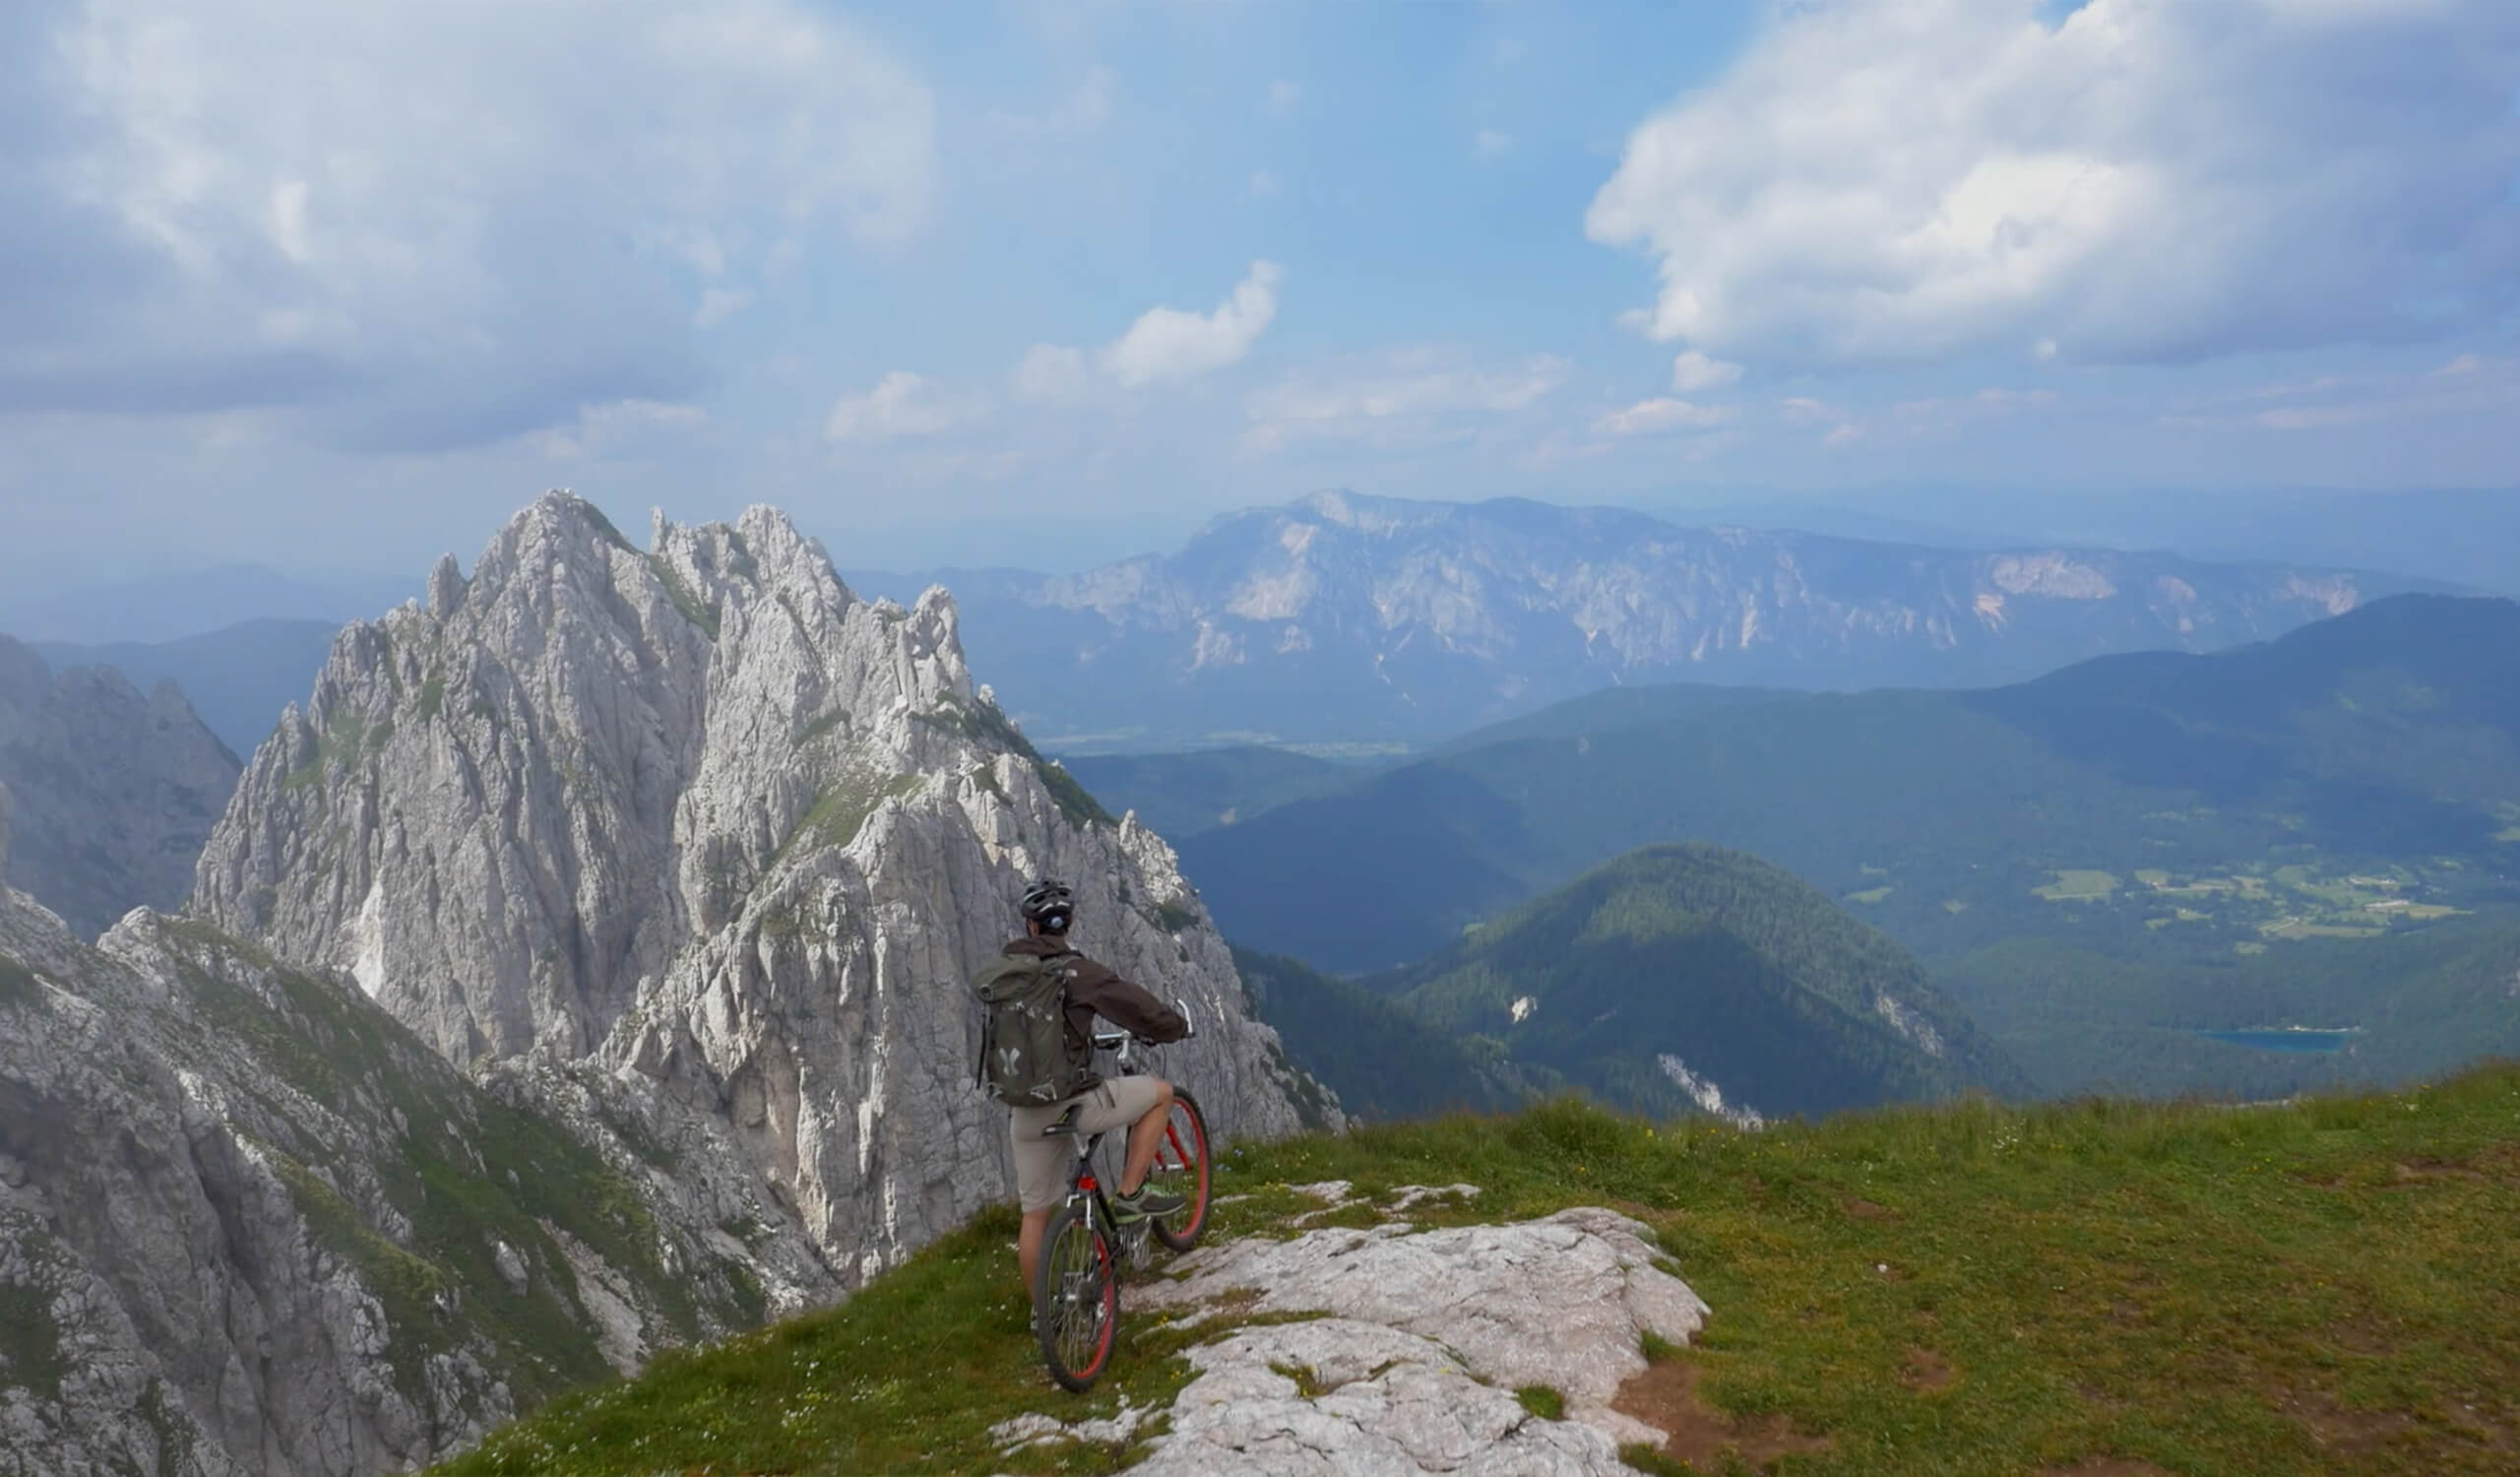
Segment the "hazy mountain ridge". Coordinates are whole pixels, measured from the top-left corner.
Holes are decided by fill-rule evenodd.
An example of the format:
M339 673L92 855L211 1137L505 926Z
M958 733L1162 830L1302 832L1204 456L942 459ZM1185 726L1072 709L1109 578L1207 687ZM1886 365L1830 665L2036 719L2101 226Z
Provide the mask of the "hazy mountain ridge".
M2274 635L2387 593L2439 587L2396 576L2272 565L2215 565L2168 555L2049 546L1953 550L1734 528L1685 529L1638 512L1507 500L1470 505L1325 494L1218 518L1174 555L1145 555L1072 577L998 570L949 573L975 650L1003 679L1009 710L1065 747L1079 750L1251 734L1302 739L1437 738L1606 685L1688 678L1807 688L1978 685L2019 679L2103 652L2158 648L2201 651Z
M76 665L113 668L143 689L173 681L198 712L202 721L234 754L249 755L273 730L288 704L303 699L326 659L340 622L267 617L162 642L126 641L93 645L46 641L32 644L56 669Z
M146 695L112 668L74 667L56 674L38 653L0 635L0 781L17 795L16 832L5 878L63 917L80 935L94 938L133 907L178 907L189 890L192 866L237 780L239 761L201 722L179 690L163 682Z

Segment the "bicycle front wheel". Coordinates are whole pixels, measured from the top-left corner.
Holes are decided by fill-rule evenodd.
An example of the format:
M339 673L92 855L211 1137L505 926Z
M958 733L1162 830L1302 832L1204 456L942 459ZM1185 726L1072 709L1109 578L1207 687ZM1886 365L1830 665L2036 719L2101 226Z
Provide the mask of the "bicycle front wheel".
M1184 1209L1152 1222L1155 1235L1171 1251L1184 1252L1196 1245L1209 1215L1212 1173L1208 1132L1202 1113L1193 1095L1176 1086L1170 1114L1149 1182L1184 1199Z
M1063 1207L1046 1227L1037 1275L1036 1317L1038 1338L1047 1367L1059 1385L1079 1393L1089 1390L1110 1360L1118 1319L1118 1277L1110 1239L1101 1227L1090 1224L1075 1205Z

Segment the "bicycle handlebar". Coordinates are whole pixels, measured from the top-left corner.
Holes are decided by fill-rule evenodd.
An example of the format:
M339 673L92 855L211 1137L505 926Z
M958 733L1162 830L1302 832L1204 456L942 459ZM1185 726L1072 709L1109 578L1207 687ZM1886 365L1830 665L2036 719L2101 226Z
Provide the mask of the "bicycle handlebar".
M1152 1046L1158 1043L1127 1031L1098 1031L1091 1034L1091 1045L1095 1050L1121 1050L1133 1042L1140 1046ZM1185 1030L1181 1040L1188 1040L1196 1035L1195 1023L1191 1019L1186 1000L1176 999L1176 1005L1185 1022Z

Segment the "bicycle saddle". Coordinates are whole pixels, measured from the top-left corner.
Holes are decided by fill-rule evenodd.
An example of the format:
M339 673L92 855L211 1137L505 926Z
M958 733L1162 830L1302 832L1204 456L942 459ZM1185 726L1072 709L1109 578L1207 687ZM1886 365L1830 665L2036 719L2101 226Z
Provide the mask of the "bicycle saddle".
M1042 1136L1073 1135L1077 1130L1076 1121L1081 1105L1072 1104L1059 1120L1041 1129Z

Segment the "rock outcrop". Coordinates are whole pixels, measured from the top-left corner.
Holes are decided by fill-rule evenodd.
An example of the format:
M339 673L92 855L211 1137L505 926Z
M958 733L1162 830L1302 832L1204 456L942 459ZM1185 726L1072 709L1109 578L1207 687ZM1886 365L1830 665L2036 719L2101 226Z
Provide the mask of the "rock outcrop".
M1288 1241L1252 1239L1198 1250L1174 1266L1175 1277L1133 1293L1131 1310L1171 1310L1187 1322L1230 1307L1232 1319L1313 1314L1316 1317L1233 1327L1185 1355L1198 1374L1176 1399L1141 1472L1156 1477L1320 1477L1356 1472L1605 1477L1629 1470L1618 1455L1624 1445L1664 1445L1669 1434L1620 1409L1622 1388L1648 1371L1647 1338L1684 1346L1702 1326L1708 1309L1655 1252L1648 1227L1606 1209L1574 1208L1539 1221L1422 1230L1392 1220L1369 1229L1313 1229ZM1007 1448L1114 1436L1033 1415L998 1432ZM1460 1195L1475 1186L1401 1192L1388 1209L1405 1210L1413 1197ZM1556 1413L1544 1416L1517 1392L1545 1389ZM1353 1205L1344 1183L1303 1188ZM1127 1411L1125 1437L1156 1411Z
M240 763L200 721L183 695L168 681L144 695L112 668L73 667L57 674L32 648L0 635L0 780L15 790L19 814L5 881L36 897L85 937L94 937L134 907L175 908L189 892L196 859L236 783Z
M1008 1191L1003 1113L969 1084L977 1021L963 982L1006 938L1024 880L1046 872L1077 886L1080 945L1162 996L1183 998L1201 1034L1163 1053L1162 1069L1198 1092L1220 1136L1282 1133L1332 1110L1247 1013L1229 954L1163 841L1129 819L1111 820L1060 769L1040 761L965 668L952 603L933 590L910 607L858 600L781 513L755 507L732 526L675 527L659 518L643 551L584 500L554 492L512 521L465 577L450 557L431 574L427 599L342 633L311 696L259 750L200 862L195 913L294 961L338 969L452 1060L549 1078L687 1164L713 1158L754 1178L769 1218L801 1230L840 1286L854 1285Z
M633 1368L651 1348L751 1325L780 1288L790 1300L831 1283L812 1248L769 1218L747 1220L747 1186L713 1198L708 1176L674 1173L649 1145L540 1108L528 1074L471 1080L344 981L289 967L206 926L137 910L91 947L24 895L0 890L0 1473L13 1477L347 1477L427 1462L558 1388Z

